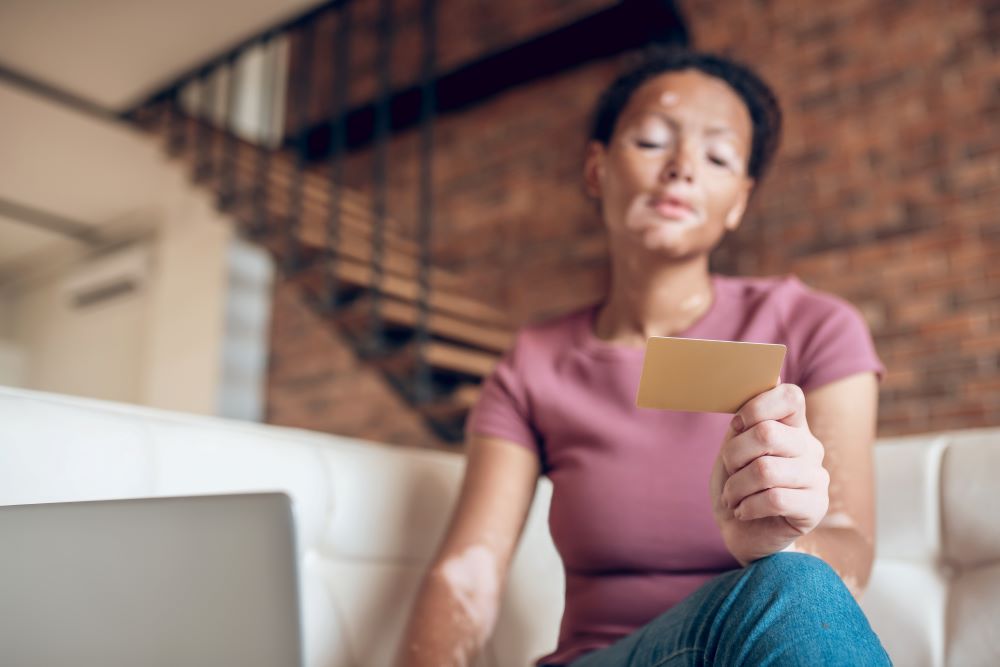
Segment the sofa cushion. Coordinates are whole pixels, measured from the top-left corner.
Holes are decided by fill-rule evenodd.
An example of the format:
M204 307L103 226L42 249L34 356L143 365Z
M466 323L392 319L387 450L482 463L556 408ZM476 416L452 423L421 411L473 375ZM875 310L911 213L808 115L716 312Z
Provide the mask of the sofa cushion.
M895 438L880 441L875 448L877 557L899 559L935 565L940 557L940 503L939 492L941 459L947 444L947 438L936 436Z
M519 546L512 562L496 627L491 642L491 649L497 665L526 665L555 650L564 604L565 581L561 560L548 531L548 512L553 488L549 480L542 479L539 483L533 505L528 516Z
M973 431L950 437L951 441L943 459L941 494L943 501L942 528L945 557L951 566L959 569L1000 562L1000 523L997 519L997 508L1000 504L1000 440L995 431Z
M996 481L1000 467L1000 441L995 430L980 430L953 434L943 460L941 485L942 507L942 529L945 563L953 579L949 596L947 620L948 635L947 663L953 665L991 665L1000 663L1000 637L997 602L1000 598L1000 523L997 519L997 508L1000 503L1000 487Z
M142 420L109 418L105 403L37 393L22 393L6 390L0 396L0 423L2 430L0 453L0 504L16 504L139 497L149 495L156 475L154 449L150 446L150 430Z
M456 454L405 449L298 430L255 425L42 393L0 388L0 504L7 504L250 490L284 490L293 497L298 531L306 664L327 667L386 664L396 647L421 575L446 528L461 481L464 459ZM876 450L878 559L862 605L897 665L977 664L1000 664L1000 651L995 626L1000 596L1000 536L992 510L997 499L992 478L1000 467L1000 429L879 440ZM523 666L554 647L562 610L563 572L546 526L551 484L542 480L512 566L494 636L477 664L481 667Z
M327 478L320 450L283 431L263 432L251 427L237 428L211 420L192 423L161 418L144 420L156 455L156 478L151 492L157 495L188 495L276 490L286 492L292 499L296 525L297 546L300 553L320 545L332 505Z
M322 450L322 459L331 487L333 511L325 528L324 542L333 557L355 559L385 560L423 564L432 557L447 526L461 482L464 459L454 454L366 443L356 446L344 445Z
M1000 597L1000 562L987 566L982 566L958 573L951 585L946 626L948 633L946 664L958 666L971 665L1000 665L1000 619L998 615L998 601Z
M946 641L944 623L948 581L935 569L922 562L913 562L901 559L881 558L875 562L869 585L861 601L861 605L885 648L897 665L911 667L934 667L941 664Z

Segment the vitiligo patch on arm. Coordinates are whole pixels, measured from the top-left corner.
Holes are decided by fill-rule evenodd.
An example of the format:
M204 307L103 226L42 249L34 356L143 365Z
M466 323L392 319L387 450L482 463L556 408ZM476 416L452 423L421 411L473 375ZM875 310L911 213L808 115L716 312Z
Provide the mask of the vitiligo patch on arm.
M785 345L666 337L650 337L647 341L644 362L636 402L637 407L666 410L704 412L735 413L747 400L777 385L786 351Z

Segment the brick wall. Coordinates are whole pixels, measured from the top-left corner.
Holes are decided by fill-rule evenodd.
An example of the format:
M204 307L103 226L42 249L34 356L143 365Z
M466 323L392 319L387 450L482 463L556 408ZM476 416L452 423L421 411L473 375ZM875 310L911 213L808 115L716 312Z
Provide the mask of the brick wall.
M724 273L759 275L794 272L810 285L841 295L858 305L868 320L889 373L881 392L880 435L999 424L1000 412L1000 230L996 210L1000 188L1000 126L992 120L1000 106L1000 11L986 3L887 2L795 0L693 0L680 3L697 47L725 52L752 63L774 85L786 112L786 139L773 170L758 192L743 226L713 256L713 268ZM593 205L583 197L580 180L586 121L595 97L625 59L583 67L511 92L437 123L435 251L437 263L467 272L469 293L508 308L517 323L569 310L602 294L606 271L605 244ZM410 131L393 139L390 149L390 213L397 227L413 230L417 198L417 135ZM371 189L371 153L353 154L348 165L352 188ZM276 349L295 350L277 331ZM271 382L274 401L285 391L280 382ZM337 423L323 423L323 429L342 430Z
M427 427L425 423L388 384L378 371L358 358L351 346L337 331L304 302L298 289L292 283L277 284L274 292L270 335L271 345L268 376L266 422L272 424L305 428L381 442L420 447L439 447L444 445Z
M880 430L883 435L1000 424L1000 124L995 123L1000 106L1000 6L984 2L821 2L732 0L725 2L687 1L683 5L698 47L727 52L753 63L776 88L785 110L788 127L780 157L741 231L717 256L717 265L723 270L754 275L792 271L811 285L845 296L864 312L889 373L881 391Z

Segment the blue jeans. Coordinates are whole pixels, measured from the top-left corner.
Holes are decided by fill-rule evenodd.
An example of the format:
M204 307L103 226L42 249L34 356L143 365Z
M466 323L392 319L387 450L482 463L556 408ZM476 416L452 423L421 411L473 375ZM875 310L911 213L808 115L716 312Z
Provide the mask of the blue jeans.
M825 666L831 665L858 666L891 665L891 661L857 603L834 571L820 558L798 553L778 553L713 579L676 606L613 645L587 654L572 662L570 667L675 667L692 665L749 666L780 665Z

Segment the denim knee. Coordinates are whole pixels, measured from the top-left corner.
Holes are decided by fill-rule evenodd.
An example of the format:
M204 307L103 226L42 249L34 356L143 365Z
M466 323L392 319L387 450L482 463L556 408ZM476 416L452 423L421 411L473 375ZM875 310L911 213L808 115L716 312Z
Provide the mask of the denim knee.
M780 552L753 562L747 566L747 576L751 578L755 585L782 590L789 588L802 589L803 587L813 590L819 589L826 590L831 588L847 590L838 574L822 559L808 554L789 552Z
M891 664L888 657L858 604L837 573L822 559L807 554L782 552L754 562L746 567L727 614L726 629L744 637L745 646L720 645L720 654L725 664L764 664L763 655L787 655L790 662L782 664L879 665Z

